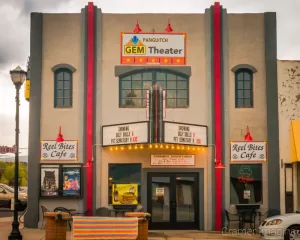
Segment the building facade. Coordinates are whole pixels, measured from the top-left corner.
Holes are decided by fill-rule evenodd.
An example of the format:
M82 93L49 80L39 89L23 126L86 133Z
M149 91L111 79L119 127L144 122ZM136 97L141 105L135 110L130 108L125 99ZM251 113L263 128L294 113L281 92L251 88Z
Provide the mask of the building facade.
M116 207L139 204L152 215L149 228L221 230L225 220L224 209L233 212L236 205L255 205L276 213L280 211L280 186L277 79L276 13L246 14L231 14L217 2L202 14L112 14L102 13L101 9L90 3L78 14L62 14L31 13L30 118L28 184L28 213L25 217L25 227L37 227L42 218L41 205L52 211L55 207L68 207L82 212L90 208L93 213L99 207ZM243 140L248 125L251 132L252 142ZM140 31L132 32L138 16L139 24L135 29ZM169 18L172 27L165 30ZM214 167L224 164L226 169Z
M299 135L300 137L300 110L298 106L299 104L299 94L300 72L299 74L300 65L299 61L286 61L278 61L278 91L279 125L280 147L281 184L281 206L282 212L290 213L299 210L300 190L299 178L300 170L298 162L299 162L300 142Z

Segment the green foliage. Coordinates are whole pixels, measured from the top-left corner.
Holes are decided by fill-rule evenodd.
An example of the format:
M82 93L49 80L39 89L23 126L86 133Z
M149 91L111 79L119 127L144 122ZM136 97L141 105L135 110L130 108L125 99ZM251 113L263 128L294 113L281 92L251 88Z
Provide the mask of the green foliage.
M14 174L15 168L14 170L15 164L13 163L0 162L0 182L7 185L12 186L14 185ZM19 163L19 186L27 186L27 166L23 166L25 165L23 163Z

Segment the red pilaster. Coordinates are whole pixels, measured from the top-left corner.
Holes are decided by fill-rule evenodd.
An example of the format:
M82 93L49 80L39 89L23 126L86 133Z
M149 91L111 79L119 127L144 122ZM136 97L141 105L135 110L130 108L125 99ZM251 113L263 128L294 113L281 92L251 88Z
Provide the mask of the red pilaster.
M222 104L221 81L221 10L220 3L216 2L214 6L214 17L213 15L214 23L214 81L215 93L214 91L215 109L215 134L216 156L216 162L222 161ZM222 197L223 199L222 192L222 169L217 168L215 171L215 211L216 215L215 219L216 223L216 231L221 231L222 227Z
M92 2L88 2L88 7L87 32L87 86L86 117L86 162L92 161L93 132L93 96L94 74L94 6ZM92 171L93 173L92 163L90 167L86 168L86 209L92 210L93 202L93 176Z

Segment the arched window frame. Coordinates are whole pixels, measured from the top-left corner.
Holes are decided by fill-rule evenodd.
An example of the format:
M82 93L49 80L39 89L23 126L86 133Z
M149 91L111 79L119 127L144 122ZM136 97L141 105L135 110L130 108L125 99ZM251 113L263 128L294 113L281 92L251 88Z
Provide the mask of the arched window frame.
M68 64L58 64L53 67L52 70L54 73L54 107L57 108L72 108L73 98L73 74L76 70L74 67ZM67 74L68 78L65 74ZM62 77L61 75L62 72Z
M235 107L238 108L252 108L254 107L254 103L253 82L253 74L258 71L252 66L247 64L241 64L232 68L233 73L234 71L235 77Z
M145 91L150 88L145 88L145 85L154 86L157 82L166 92L166 108L189 108L189 76L182 73L167 69L161 69L150 68L146 69L141 69L128 72L119 76L119 108L146 108L146 96ZM136 92L141 91L141 98L137 97L135 100L139 101L135 106L127 104L124 104L124 99L127 97L124 97L125 92L130 90L134 94L133 88ZM132 79L139 74L141 74L141 88L134 88L133 83L137 80ZM172 98L169 96L176 91L176 97ZM171 84L176 83L176 88L175 85L171 89ZM164 80L157 75L165 76ZM129 84L130 81L130 86L125 87L125 84ZM168 79L169 75L173 79ZM182 93L181 97L177 96ZM179 87L181 83L182 88ZM130 100L132 101L135 96ZM138 100L141 99L141 102Z

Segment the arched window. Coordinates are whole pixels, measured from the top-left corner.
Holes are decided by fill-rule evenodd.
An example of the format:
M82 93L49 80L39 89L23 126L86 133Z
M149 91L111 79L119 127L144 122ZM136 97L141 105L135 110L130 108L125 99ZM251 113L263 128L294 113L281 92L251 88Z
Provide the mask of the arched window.
M253 108L253 75L256 71L257 72L256 68L248 64L239 64L232 68L233 73L234 71L235 77L235 107L238 108Z
M54 66L52 69L54 73L54 107L57 108L68 108L72 107L72 75L74 71L75 73L75 68L67 64L61 64Z
M120 90L119 94L120 98L119 102L119 106L123 108L141 108L146 107L146 94L147 90L156 84L166 90L166 108L187 108L189 105L189 77L183 74L176 72L168 70L154 69L146 69L128 73L120 76L119 81Z
M236 94L235 99L235 104L236 108L252 108L253 106L253 73L247 69L239 69L235 74L235 90Z

